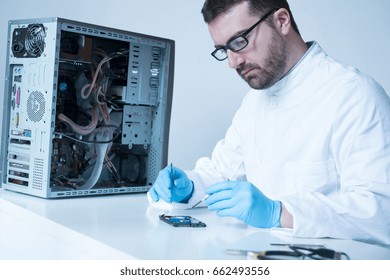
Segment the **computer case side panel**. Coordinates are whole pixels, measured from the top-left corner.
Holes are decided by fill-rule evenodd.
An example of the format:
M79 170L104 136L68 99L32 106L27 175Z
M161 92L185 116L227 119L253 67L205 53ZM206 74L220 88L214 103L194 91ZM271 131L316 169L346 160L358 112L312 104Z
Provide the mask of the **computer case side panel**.
M167 165L168 154L169 136L171 117L171 112L173 97L174 75L174 67L175 59L174 61L175 48L175 44L172 40L166 52L166 56L168 56L167 61L169 61L169 66L167 71L163 74L163 78L165 86L165 90L163 95L161 95L162 97L161 103L163 104L163 109L161 109L163 117L161 123L160 133L159 138L162 144L161 154L159 164L163 166ZM157 178L159 170L156 171L153 177L154 181Z

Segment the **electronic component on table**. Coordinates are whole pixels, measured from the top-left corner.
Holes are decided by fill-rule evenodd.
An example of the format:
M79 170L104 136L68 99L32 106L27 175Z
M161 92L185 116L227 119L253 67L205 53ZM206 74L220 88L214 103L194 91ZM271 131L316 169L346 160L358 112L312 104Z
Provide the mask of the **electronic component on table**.
M160 220L161 220L167 223L172 226L177 227L206 227L206 224L190 216L177 216L165 215L163 214L159 216Z

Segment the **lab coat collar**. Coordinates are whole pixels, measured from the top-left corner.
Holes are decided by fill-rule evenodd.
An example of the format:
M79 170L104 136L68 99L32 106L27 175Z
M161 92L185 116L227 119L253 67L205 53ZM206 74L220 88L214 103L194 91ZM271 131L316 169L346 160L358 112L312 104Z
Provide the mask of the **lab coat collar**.
M305 78L316 69L326 55L322 49L316 41L306 42L309 48L300 60L276 83L268 89L263 90L263 92L269 95L276 96L280 96L283 94L288 94L294 88L298 85L302 83Z

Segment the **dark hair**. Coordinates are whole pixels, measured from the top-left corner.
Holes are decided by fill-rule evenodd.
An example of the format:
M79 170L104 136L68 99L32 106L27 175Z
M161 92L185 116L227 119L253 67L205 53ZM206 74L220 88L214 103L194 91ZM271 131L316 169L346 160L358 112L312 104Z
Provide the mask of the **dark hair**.
M289 5L286 0L206 0L201 11L205 22L209 23L217 17L222 14L226 13L235 6L244 2L248 2L251 14L255 15L264 14L273 9L278 9L283 8L287 9L290 15L291 19L291 23L294 30L299 34L298 28L291 11Z

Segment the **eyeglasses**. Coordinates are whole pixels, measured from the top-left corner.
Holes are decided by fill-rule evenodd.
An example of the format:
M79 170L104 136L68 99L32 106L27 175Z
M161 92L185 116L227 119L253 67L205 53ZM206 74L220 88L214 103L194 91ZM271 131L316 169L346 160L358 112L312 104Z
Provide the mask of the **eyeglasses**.
M247 30L243 33L229 40L227 44L223 46L218 47L210 54L219 61L224 61L227 57L227 50L230 50L234 52L238 52L244 49L249 43L248 39L246 37L248 34L262 22L268 18L271 14L277 10L278 9L273 9L264 15L263 17Z

